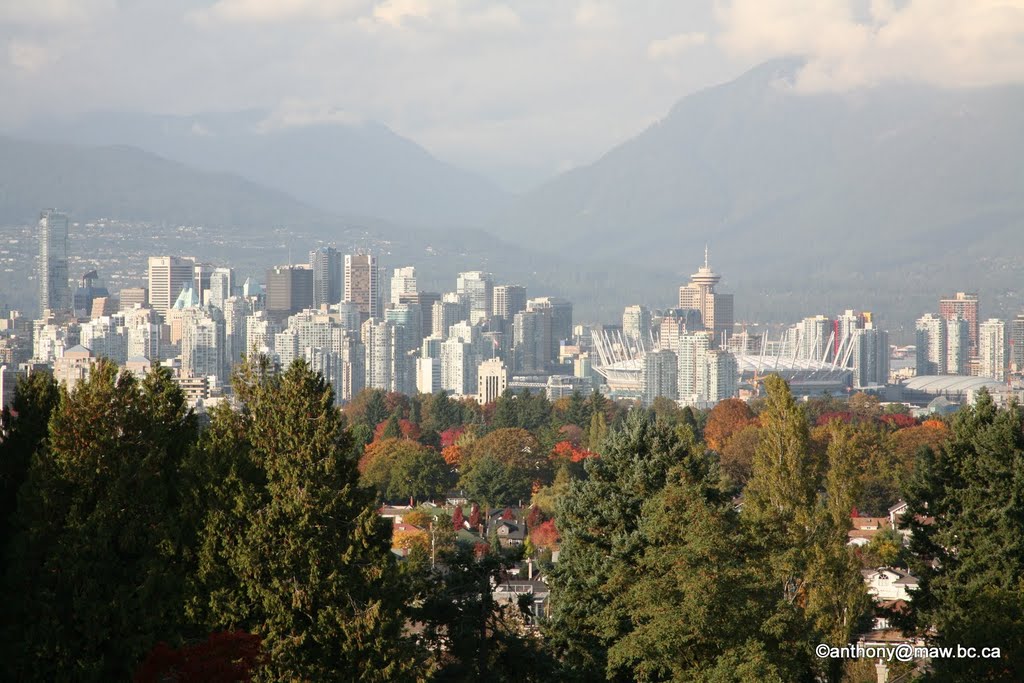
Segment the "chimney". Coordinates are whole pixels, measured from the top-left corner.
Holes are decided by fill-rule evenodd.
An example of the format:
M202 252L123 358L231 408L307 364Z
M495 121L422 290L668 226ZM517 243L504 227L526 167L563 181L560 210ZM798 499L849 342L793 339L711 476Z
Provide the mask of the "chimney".
M528 579L531 580L533 579L533 563L532 558L528 558Z

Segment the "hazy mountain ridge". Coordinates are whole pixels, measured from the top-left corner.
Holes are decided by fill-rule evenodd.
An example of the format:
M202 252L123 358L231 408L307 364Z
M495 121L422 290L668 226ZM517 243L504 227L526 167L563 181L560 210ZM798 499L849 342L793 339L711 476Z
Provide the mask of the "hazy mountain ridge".
M1024 228L1024 130L1019 121L1024 112L1024 86L951 91L904 84L845 94L802 95L789 92L797 62L789 60L764 64L734 81L683 98L665 118L588 166L566 173L522 198L491 227L500 233L516 226L531 243L562 250L585 241L599 258L615 258L690 272L704 243L711 242L714 264L722 271L741 271L760 279L775 270L788 277L799 271L809 276L824 269L850 272L941 258L950 252L976 243L981 229L997 254L1003 254L1008 240L1024 254L1018 235Z
M66 121L37 122L18 133L24 138L92 145L128 144L199 169L232 173L288 194L309 205L336 213L373 216L405 225L443 227L480 225L505 205L509 197L488 180L435 158L424 148L377 122L346 120L301 123L276 117L269 112L253 110L243 112L173 116L127 113L97 113Z

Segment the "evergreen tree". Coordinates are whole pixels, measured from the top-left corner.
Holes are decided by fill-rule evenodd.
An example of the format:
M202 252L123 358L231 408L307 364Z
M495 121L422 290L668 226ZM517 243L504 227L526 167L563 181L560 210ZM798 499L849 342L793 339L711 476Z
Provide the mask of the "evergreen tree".
M906 517L912 529L913 570L921 581L912 603L912 625L927 635L933 627L936 646L999 647L1002 657L997 659L946 658L932 661L931 681L985 680L1014 681L1024 678L1024 476L1024 416L1019 405L998 411L988 393L983 391L974 406L961 409L954 421L952 440L937 453L925 448L906 492L909 509Z
M381 422L389 418L389 412L386 401L386 393L378 389L370 389L366 404L365 413L365 424L373 429Z
M229 460L235 481L219 489L225 496L209 513L204 530L199 576L190 608L210 629L241 628L261 637L269 660L257 675L263 680L328 680L381 681L414 678L415 664L403 636L396 571L391 559L389 533L376 513L373 492L359 485L357 468L330 387L301 361L297 361L281 376L269 376L254 362L241 370L235 388L246 409L238 416L216 413L211 428L219 437L204 442L207 458Z
M6 552L12 533L12 521L20 488L26 479L32 457L44 447L50 416L58 404L60 395L57 384L49 373L37 372L17 380L13 403L0 414L0 557Z
M399 439L403 437L398 415L393 413L386 421L384 430L381 439Z
M174 641L182 635L184 582L188 572L189 520L183 506L182 469L196 436L196 418L185 407L184 396L165 368L153 368L141 382L106 361L100 361L72 393L63 392L49 424L48 451L34 454L27 484L23 489L17 517L19 532L12 545L5 586L10 600L5 662L10 680L126 680L142 656L159 641Z
M571 395L566 417L567 423L576 425L582 428L589 425L591 413L590 406L580 391L576 390Z
M599 452L607 437L608 431L603 411L594 411L591 420L587 440L587 446L591 451Z
M639 529L642 510L646 502L664 488L668 471L675 467L702 487L717 478L706 459L695 457L687 451L670 426L649 422L645 412L637 410L629 414L621 430L614 432L607 441L601 458L588 459L585 464L587 479L571 483L568 491L557 504L556 521L562 536L561 557L550 578L552 587L552 621L547 633L563 665L562 675L567 679L592 680L605 677L608 665L608 646L623 637L628 621L622 605L609 599L622 587L611 581L626 566L635 566L645 549L645 538Z

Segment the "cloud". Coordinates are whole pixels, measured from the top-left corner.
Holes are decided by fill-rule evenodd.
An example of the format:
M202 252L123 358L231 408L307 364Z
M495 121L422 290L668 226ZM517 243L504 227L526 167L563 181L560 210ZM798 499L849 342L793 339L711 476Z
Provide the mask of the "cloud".
M269 116L257 125L257 131L265 133L285 128L298 127L321 124L358 125L366 121L363 117L339 107L331 105L322 101L314 101L295 98L287 98L271 112Z
M476 2L455 0L388 0L377 5L373 11L373 17L376 22L393 27L413 26L423 28L437 28L456 31L517 28L520 24L519 16L507 5L499 3Z
M663 39L653 40L647 47L647 56L653 60L670 59L678 56L691 48L703 45L707 42L707 34L700 32L687 32L676 34Z
M207 27L219 24L254 24L275 23L291 21L328 21L354 18L368 9L370 3L365 0L218 0L212 6L190 12L187 16L188 20L198 25Z
M622 23L615 8L607 2L598 2L594 0L585 0L578 5L574 17L574 25L580 28L590 30L608 30L620 27Z
M74 23L86 21L103 12L114 9L114 0L0 0L0 25L31 26L54 25Z
M798 91L845 90L898 80L920 81L943 86L978 86L1024 81L1024 2L1000 0L909 0L897 4L891 0L871 0L868 4L846 0L819 0L811 4L800 0L732 0L717 6L717 14L722 30L716 42L731 55L755 60L784 55L800 55L808 60L796 80Z
M57 55L45 46L37 43L21 40L11 40L8 46L8 55L10 63L19 70L31 73L38 71L56 61Z

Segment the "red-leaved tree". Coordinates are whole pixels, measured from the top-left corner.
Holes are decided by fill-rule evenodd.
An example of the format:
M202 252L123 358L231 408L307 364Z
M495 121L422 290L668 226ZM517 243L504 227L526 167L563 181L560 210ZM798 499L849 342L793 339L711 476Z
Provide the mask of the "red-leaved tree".
M243 631L224 631L210 634L205 641L187 645L175 650L163 642L157 644L134 672L133 683L188 683L199 681L206 683L246 683L251 680L263 656L260 637Z

